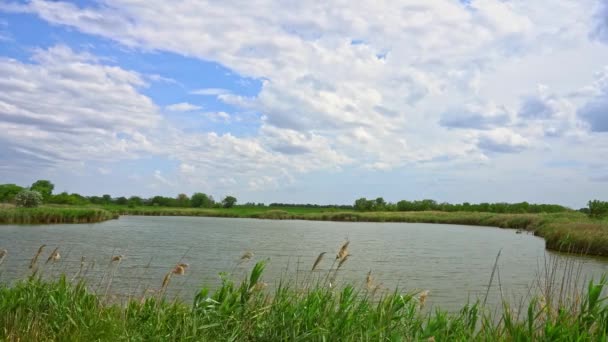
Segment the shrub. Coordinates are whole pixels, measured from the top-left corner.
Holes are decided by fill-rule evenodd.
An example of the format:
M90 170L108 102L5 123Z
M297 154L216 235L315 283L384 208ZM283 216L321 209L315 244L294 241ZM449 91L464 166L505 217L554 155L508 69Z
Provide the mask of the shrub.
M601 201L597 200L592 200L594 201L589 201L588 204L589 209L588 214L590 217L599 218L608 217L608 202Z
M43 198L40 192L32 190L24 190L20 192L15 196L15 204L19 207L25 207L29 208L38 207L42 202Z

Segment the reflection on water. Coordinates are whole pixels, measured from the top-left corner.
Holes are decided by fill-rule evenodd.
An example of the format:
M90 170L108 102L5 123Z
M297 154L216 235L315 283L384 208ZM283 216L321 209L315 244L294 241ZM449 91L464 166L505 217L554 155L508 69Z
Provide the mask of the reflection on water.
M350 240L350 255L340 272L339 280L364 284L367 273L371 270L377 282L390 289L397 287L406 290L430 290L429 302L447 309L456 309L466 302L485 295L497 254L501 251L496 277L490 290L488 303L497 303L501 296L520 298L528 294L531 284L556 263L575 263L580 271L579 281L599 276L608 270L608 261L602 258L578 257L546 252L541 238L496 228L447 225L396 223L354 223L184 217L121 217L120 219L97 224L73 225L0 226L0 248L7 248L9 255L0 269L0 281L7 282L27 276L29 262L42 243L48 245L40 259L44 263L55 247L59 246L62 260L55 264L49 263L43 273L64 272L74 276L81 267L81 257L85 257L89 270L86 277L93 284L104 276L113 276L111 291L117 294L140 294L147 288L159 288L165 274L179 262L190 264L185 276L173 278L169 293L189 300L202 285L215 286L220 283L219 272L232 272L242 276L256 260L270 259L263 279L271 285L280 278L301 279L308 276L311 266L320 252L328 252L317 272L323 272L331 266L337 250L343 241ZM247 251L253 252L253 260L238 265L239 258ZM122 261L111 266L111 257L123 254Z

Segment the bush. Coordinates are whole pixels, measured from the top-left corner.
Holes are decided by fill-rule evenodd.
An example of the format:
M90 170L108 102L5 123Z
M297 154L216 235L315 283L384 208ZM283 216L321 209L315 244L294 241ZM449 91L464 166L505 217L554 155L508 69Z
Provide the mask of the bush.
M593 200L588 202L588 208L589 206L588 215L591 217L595 218L599 218L608 217L608 202L605 202L597 200Z
M29 208L38 207L42 202L43 198L40 192L32 190L24 190L20 192L15 196L15 204L19 207L25 207Z

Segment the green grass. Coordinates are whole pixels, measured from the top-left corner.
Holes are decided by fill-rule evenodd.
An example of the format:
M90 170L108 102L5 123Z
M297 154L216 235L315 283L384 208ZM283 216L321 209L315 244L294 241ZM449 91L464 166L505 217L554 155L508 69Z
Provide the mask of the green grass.
M259 261L253 268L249 276L239 284L225 278L222 285L213 292L203 288L191 303L165 299L162 288L155 294L140 298L133 298L120 304L113 304L89 291L84 283L67 281L65 276L56 281L43 281L34 276L10 286L0 286L0 339L14 341L292 341L604 341L608 336L608 308L603 292L607 284L606 279L591 283L569 301L557 301L542 297L531 300L529 305L520 310L505 303L501 311L496 314L476 303L465 305L457 313L448 313L439 309L425 310L421 294L396 291L379 296L372 291L347 285L337 288L328 287L321 276L303 289L283 283L270 293L261 286L264 263Z
M115 218L118 218L116 214L103 209L93 208L72 208L40 207L38 208L0 208L0 224L40 224L63 223L90 223L99 222Z
M474 212L441 212L433 211L411 212L368 212L340 211L329 208L325 209L297 207L245 207L204 209L195 208L136 207L116 206L94 207L46 206L41 208L31 209L0 208L0 224L31 223L79 223L98 222L114 218L119 215L180 216L230 217L237 218L284 219L361 222L401 222L424 223L457 224L519 229L530 231L546 240L546 247L551 250L591 255L608 256L608 219L592 219L582 213L573 211L561 213L542 214L505 214Z

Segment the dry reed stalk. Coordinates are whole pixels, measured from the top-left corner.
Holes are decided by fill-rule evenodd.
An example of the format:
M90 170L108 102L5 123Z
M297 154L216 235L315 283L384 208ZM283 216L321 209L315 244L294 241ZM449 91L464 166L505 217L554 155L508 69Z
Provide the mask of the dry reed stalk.
M160 293L164 293L164 292L167 288L170 282L171 277L172 273L173 272L169 272L164 276L161 288L159 292Z
M1 266L5 258L8 254L8 251L6 249L2 249L1 251L0 249L0 264Z
M348 260L349 256L349 254L347 254L341 259L340 260L340 261L336 270L336 271L341 268L344 263Z
M323 252L319 254L314 263L312 267L311 271L314 271L318 265L319 265L323 258L326 253L327 252Z
M373 284L374 283L372 275L372 271L370 270L367 275L366 278L366 286L367 290L371 290L374 287Z
M33 269L36 265L37 261L43 250L46 246L45 244L44 244L40 246L37 252L30 262L29 269Z

